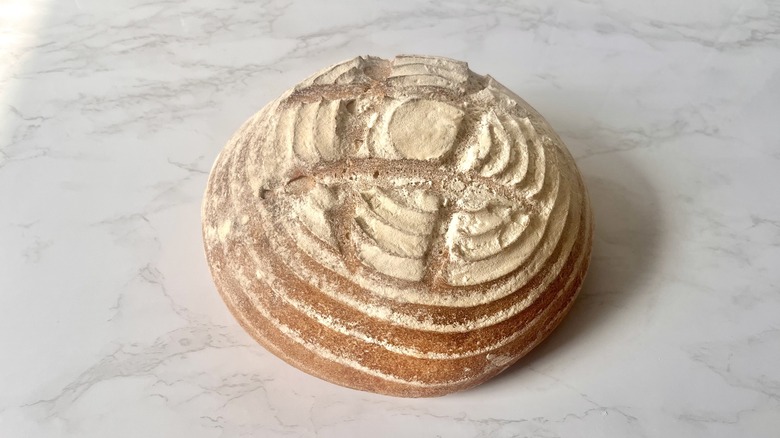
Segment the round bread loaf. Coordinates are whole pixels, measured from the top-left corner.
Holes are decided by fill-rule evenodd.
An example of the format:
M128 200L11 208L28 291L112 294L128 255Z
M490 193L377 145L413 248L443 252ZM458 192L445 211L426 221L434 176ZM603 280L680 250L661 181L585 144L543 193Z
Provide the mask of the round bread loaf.
M592 243L592 220L586 190L570 153L545 120L523 100L490 77L471 73L466 63L438 57L399 56L391 60L362 56L320 71L266 106L242 126L218 157L209 176L202 212L205 251L218 291L239 322L263 346L298 369L331 382L356 389L406 397L437 396L475 386L500 373L542 341L565 316L580 288L588 265Z

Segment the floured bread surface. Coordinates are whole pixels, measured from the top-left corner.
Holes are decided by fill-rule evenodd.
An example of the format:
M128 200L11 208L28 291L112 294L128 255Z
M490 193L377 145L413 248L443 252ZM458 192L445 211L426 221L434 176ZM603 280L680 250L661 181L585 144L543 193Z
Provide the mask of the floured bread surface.
M473 74L465 63L439 57L399 56L390 60L362 56L320 71L265 107L239 130L218 157L211 172L203 204L203 231L207 257L219 292L242 325L265 347L296 367L331 382L361 390L412 397L441 395L474 386L503 371L546 337L567 312L579 290L588 264L592 237L591 214L585 190L570 153L542 117L524 101L490 77Z

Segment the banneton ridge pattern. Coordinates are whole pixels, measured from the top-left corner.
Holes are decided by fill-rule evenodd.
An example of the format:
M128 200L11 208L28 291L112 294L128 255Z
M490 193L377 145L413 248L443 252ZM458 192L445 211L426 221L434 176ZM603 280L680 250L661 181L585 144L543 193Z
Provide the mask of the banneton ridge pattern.
M218 157L211 172L203 204L203 231L207 258L219 292L242 326L267 349L301 370L343 386L392 395L413 397L442 395L474 386L500 373L544 339L566 314L579 290L589 262L592 239L592 218L585 188L570 153L544 119L523 100L490 77L471 73L466 63L438 57L399 56L391 60L362 56L320 71L266 106L242 126Z

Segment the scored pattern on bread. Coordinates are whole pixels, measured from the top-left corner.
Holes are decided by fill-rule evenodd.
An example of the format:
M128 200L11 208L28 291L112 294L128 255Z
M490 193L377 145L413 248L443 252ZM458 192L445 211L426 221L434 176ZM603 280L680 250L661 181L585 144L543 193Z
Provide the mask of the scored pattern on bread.
M400 56L390 60L363 56L334 66L312 76L270 104L242 126L217 159L211 173L203 205L204 240L208 260L220 294L245 328L263 345L298 368L335 383L359 389L401 396L439 395L474 386L502 371L541 341L562 319L580 288L590 258L592 222L586 192L574 162L562 142L536 110L490 77L473 74L465 63L437 57Z

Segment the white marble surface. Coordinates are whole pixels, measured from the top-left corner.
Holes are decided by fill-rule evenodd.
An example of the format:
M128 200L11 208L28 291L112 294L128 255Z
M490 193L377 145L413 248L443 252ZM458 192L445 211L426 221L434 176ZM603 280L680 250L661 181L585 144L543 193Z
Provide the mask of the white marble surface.
M205 437L272 436L609 437L780 437L780 1L710 0L635 2L604 0L535 2L477 1L342 1L0 0L0 437ZM597 221L593 264L584 291L567 320L546 343L505 374L477 389L437 399L397 399L342 389L300 373L261 349L238 327L214 291L201 250L198 206L210 164L230 134L254 111L317 68L358 54L430 53L467 60L475 71L492 75L535 105L567 141L589 184Z

